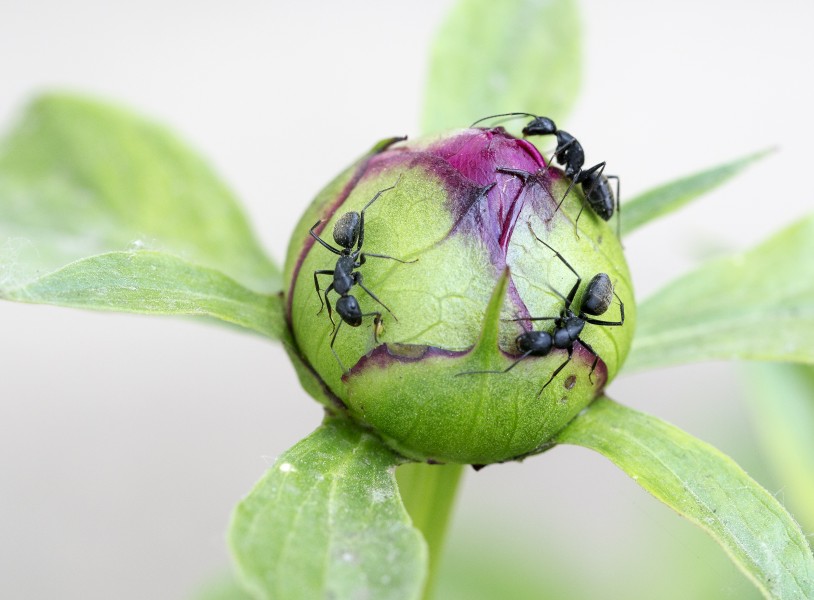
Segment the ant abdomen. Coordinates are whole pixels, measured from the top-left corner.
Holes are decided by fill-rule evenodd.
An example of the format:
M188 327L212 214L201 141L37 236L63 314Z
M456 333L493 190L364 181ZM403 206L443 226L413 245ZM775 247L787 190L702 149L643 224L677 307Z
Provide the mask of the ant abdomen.
M610 220L614 212L616 199L613 192L607 177L603 175L599 175L588 181L582 183L583 190L587 190L586 200L596 214L606 221Z
M358 238L360 230L360 224L361 218L359 213L352 211L341 216L337 221L333 230L333 237L335 242L341 247L349 249L355 244Z
M581 305L581 311L587 314L597 316L604 314L608 310L613 298L614 288L608 275L604 273L599 273L592 278L587 287Z

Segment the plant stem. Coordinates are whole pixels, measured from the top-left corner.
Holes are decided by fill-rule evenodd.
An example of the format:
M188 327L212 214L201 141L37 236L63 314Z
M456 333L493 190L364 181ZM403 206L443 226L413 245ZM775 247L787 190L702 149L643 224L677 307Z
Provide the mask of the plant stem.
M457 488L465 465L452 464L446 465L431 465L420 463L411 463L398 467L397 478L403 501L415 527L421 531L428 545L429 556L428 573L423 596L424 600L430 600L437 577L437 572L446 532L449 524Z

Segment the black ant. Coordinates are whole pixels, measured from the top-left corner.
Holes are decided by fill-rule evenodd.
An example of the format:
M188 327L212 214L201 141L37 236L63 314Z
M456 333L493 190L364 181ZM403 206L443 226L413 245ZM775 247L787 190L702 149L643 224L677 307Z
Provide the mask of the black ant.
M602 162L583 170L585 159L583 147L575 137L563 130L559 130L553 120L547 117L521 112L515 112L489 116L474 122L471 127L485 120L500 117L527 116L533 119L522 130L523 136L544 135L556 135L557 147L542 173L546 172L553 159L563 166L565 175L572 180L554 212L559 209L575 184L581 185L586 202L599 217L608 222L617 210L617 236L620 232L619 177L614 175L605 176L603 173L606 163ZM524 183L533 175L525 171L508 168L497 168L499 172L510 174L520 177ZM610 186L609 179L616 179L616 192L615 196ZM576 219L578 221L584 209L584 202Z
M333 238L341 250L332 246L319 237L314 231L323 221L317 221L309 231L310 235L325 248L339 256L334 270L314 270L314 283L321 305L318 315L327 305L329 318L333 326L330 348L344 372L344 366L333 348L342 321L353 327L360 326L364 316L374 316L374 340L378 342L378 335L381 325L382 315L378 310L363 314L356 298L349 293L353 286L357 285L386 310L397 320L390 309L372 292L364 285L361 272L354 271L365 263L367 257L386 258L402 263L411 263L417 261L404 261L391 256L369 253L362 253L364 238L364 213L384 192L394 189L400 180L400 176L395 184L377 192L360 212L351 211L341 216L334 225ZM333 321L332 310L328 295L333 290L339 295L335 308L341 319L338 325ZM318 275L331 275L334 280L324 291L324 303L318 280Z
M547 356L554 348L567 350L568 358L557 367L538 393L537 398L572 359L574 345L577 341L594 356L588 379L593 383L592 375L598 363L599 357L595 350L579 337L586 323L602 326L620 326L625 323L624 304L614 290L608 274L598 273L589 282L583 295L578 314L574 313L571 308L582 279L561 254L537 236L529 223L529 229L534 237L553 252L560 260L577 278L567 297L552 289L565 303L558 317L531 317L511 319L507 321L534 321L553 320L555 327L553 333L542 331L527 331L519 335L515 342L518 349L522 354L504 370L486 371L471 371L460 374L506 373L529 356ZM600 316L607 311L614 296L619 300L620 314L620 321L605 321L592 318L587 315Z

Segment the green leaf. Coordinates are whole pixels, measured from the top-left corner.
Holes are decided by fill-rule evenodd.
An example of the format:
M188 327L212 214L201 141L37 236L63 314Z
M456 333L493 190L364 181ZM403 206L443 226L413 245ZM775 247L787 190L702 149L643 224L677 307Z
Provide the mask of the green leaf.
M792 507L808 530L814 529L814 430L814 367L804 365L755 363L744 369L745 388L758 437L762 440L764 453L770 460L782 488L785 502Z
M497 599L546 600L585 600L608 599L641 600L753 600L763 597L709 538L670 515L655 515L637 504L636 508L649 517L614 528L624 532L624 551L609 556L603 549L611 543L608 531L602 531L600 540L595 539L597 532L584 522L566 522L559 507L543 501L538 515L516 515L514 519L502 513L499 519L484 519L478 513L463 515L457 520L443 559L436 598L440 600L493 600ZM598 514L610 520L607 504L596 508ZM646 552L648 544L659 546L654 552ZM511 508L511 499L501 503ZM591 548L590 540L600 542ZM589 521L602 521L597 516Z
M530 0L507 0L498 5L488 0L460 0L437 34L432 52L423 113L423 128L426 133L452 128L465 127L477 119L498 113L517 111L528 111L557 119L565 115L573 105L578 91L581 69L580 26L576 2L572 0L553 0L542 2Z
M119 108L70 95L47 95L30 104L18 125L0 145L0 251L5 255L0 264L0 280L5 288L18 287L76 261L95 255L144 248L174 255L181 260L221 272L258 293L277 293L281 288L279 270L265 257L234 197L206 163L163 128ZM42 295L37 302L50 302L50 298Z
M625 368L640 369L712 359L741 359L814 363L814 227L814 215L789 227L750 251L707 263L695 271L671 283L639 306L638 327Z
M693 175L683 177L643 193L622 204L624 217L621 222L622 233L626 235L645 224L668 214L680 208L728 181L748 166L772 153L775 149L766 149L717 166Z
M597 451L612 461L655 497L704 529L723 547L735 563L755 584L767 598L803 600L814 597L814 556L799 527L778 501L745 473L735 462L709 445L660 420L621 406L606 398L601 398L574 420L559 436L558 442L579 445Z
M282 298L280 294L271 295L259 294L245 288L217 271L187 262L177 257L159 252L145 251L107 253L80 260L15 288L0 285L0 298L31 303L46 303L85 309L112 310L144 314L185 315L214 318L227 323L237 325L273 339L280 339L286 335Z
M243 590L234 577L230 574L226 574L218 577L207 582L198 590L192 596L192 600L254 600L251 596Z
M320 428L279 457L275 464L237 508L231 524L230 543L241 579L255 597L292 600L322 598L351 599L361 598L392 599L412 599L420 596L426 572L427 551L424 541L411 524L398 493L393 470L400 460L375 437L346 420L327 420Z

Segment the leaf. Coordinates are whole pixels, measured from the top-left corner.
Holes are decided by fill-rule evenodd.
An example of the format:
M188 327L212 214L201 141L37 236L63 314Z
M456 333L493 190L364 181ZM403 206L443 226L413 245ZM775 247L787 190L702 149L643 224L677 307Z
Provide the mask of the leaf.
M761 364L757 363L744 370L745 388L758 437L762 440L763 451L773 466L773 472L777 473L785 501L795 509L805 527L810 531L814 526L814 426L814 367L806 365L778 364Z
M584 446L606 456L655 497L704 529L722 546L736 564L755 584L767 598L786 599L814 598L814 556L799 527L778 501L751 478L732 460L711 446L658 419L621 406L606 398L601 398L574 420L558 437L558 442Z
M524 111L560 118L568 112L576 99L581 71L580 25L576 2L572 0L552 0L543 2L530 0L508 0L499 4L485 0L460 0L436 36L432 52L423 113L423 130L429 133L451 128L465 127L476 120L496 113Z
M217 271L187 262L177 257L159 252L145 251L108 253L80 260L54 272L30 281L22 286L7 288L0 284L0 298L30 303L46 303L95 310L114 310L134 313L209 317L243 327L273 339L280 339L286 335L282 296L259 294L245 288Z
M17 126L0 146L0 252L6 256L0 263L0 281L7 287L19 287L73 262L95 255L136 249L147 249L175 255L180 260L218 270L247 287L261 293L277 293L281 287L279 270L265 257L234 197L203 160L164 129L114 106L70 95L47 95L31 103ZM37 302L51 302L49 296L40 296Z
M686 176L645 192L626 202L622 206L624 217L621 221L622 234L626 235L645 224L672 212L680 208L728 181L748 166L772 153L775 149L766 149L717 166L693 175Z
M419 598L426 574L427 548L419 533L412 527L398 493L393 470L400 460L376 438L347 420L328 420L312 434L279 457L275 464L237 508L233 516L230 533L230 546L243 582L256 598L284 598L288 600L322 598L350 599L371 598L388 600Z
M565 518L567 512L561 506L542 501L537 515L520 514L485 520L475 513L459 517L444 556L435 598L439 600L493 600L497 599L572 600L619 599L630 600L725 600L753 600L762 596L710 539L671 515L654 515L637 504L637 508L650 518L609 527L599 535L589 523L603 522L597 516L575 523ZM624 551L608 555L606 548L612 544L611 529L624 532ZM599 514L610 520L607 503L598 508ZM649 544L660 546L652 552L645 551ZM512 500L503 503L511 507Z
M640 369L712 359L739 359L814 363L814 227L814 215L789 227L750 251L707 263L695 271L671 283L641 304L638 310L638 327L625 368Z
M192 595L192 600L254 600L251 596L246 593L231 574L225 574L209 581Z

